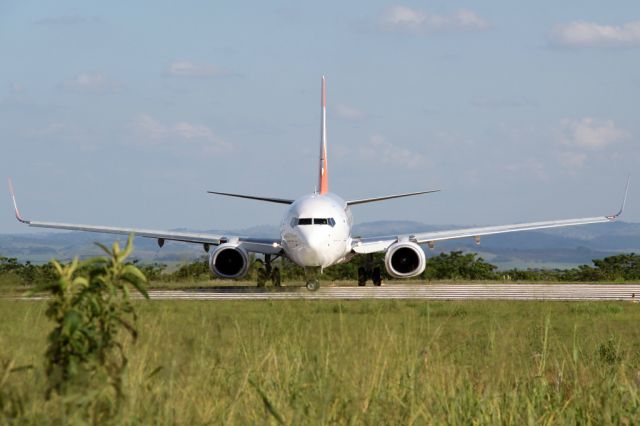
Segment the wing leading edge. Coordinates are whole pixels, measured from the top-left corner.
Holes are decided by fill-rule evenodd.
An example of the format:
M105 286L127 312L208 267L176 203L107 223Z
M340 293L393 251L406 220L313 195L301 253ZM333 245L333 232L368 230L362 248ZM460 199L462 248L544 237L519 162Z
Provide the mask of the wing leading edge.
M616 220L623 212L627 197L629 185L629 180L628 178L622 204L619 211L612 215L583 218L534 222L506 225L479 227L450 230L400 235L393 237L380 237L374 238L354 239L352 248L354 252L363 254L384 251L392 244L401 240L408 240L420 244L427 244L431 246L438 241L466 238L470 237L475 238L478 243L481 236L523 231L593 224L610 222Z

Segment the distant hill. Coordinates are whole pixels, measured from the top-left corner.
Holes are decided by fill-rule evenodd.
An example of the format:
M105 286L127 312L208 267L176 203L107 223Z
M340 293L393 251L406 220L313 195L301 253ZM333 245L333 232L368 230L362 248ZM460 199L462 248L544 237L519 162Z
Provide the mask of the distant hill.
M523 232L483 237L479 247L470 239L456 240L439 243L434 250L425 249L428 255L457 250L477 252L487 260L504 269L513 267L532 268L572 267L581 264L590 264L592 259L601 258L621 252L640 252L640 224L634 223L616 222L607 224L597 224L570 228ZM112 244L115 236L78 232L46 232L34 234L0 234L0 256L15 257L22 261L45 262L53 258L66 260L77 254L87 258L101 253L94 243ZM136 255L140 260L170 263L190 260L204 254L202 246L168 241L161 250L154 239L136 238ZM355 225L353 236L379 236L457 228L462 227L453 225L438 226L406 221L377 221ZM209 230L205 232L261 237L278 237L278 227L265 225L238 230Z

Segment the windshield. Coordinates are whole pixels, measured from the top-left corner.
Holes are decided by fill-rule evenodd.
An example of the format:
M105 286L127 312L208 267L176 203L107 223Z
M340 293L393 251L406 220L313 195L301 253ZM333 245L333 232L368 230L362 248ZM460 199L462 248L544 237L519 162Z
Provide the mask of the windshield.
M336 221L332 218L294 218L292 221L292 226L301 225L328 225L332 227L335 226Z

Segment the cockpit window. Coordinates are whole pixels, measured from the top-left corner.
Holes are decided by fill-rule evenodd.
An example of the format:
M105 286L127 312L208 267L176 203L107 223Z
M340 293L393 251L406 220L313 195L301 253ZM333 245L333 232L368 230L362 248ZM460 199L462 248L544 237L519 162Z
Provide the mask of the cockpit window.
M292 227L299 225L328 225L334 227L336 223L334 218L293 218L291 223Z

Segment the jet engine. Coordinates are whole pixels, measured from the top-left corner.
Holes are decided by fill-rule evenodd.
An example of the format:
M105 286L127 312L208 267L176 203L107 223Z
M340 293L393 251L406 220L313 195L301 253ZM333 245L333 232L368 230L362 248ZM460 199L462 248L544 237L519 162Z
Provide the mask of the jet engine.
M240 245L232 243L224 243L217 247L211 254L209 260L209 267L211 272L216 275L223 278L241 278L248 272L249 264L248 254Z
M385 257L385 266L388 273L395 278L408 278L416 276L420 274L425 270L426 262L426 258L424 252L420 246L413 242L397 242L388 247Z

